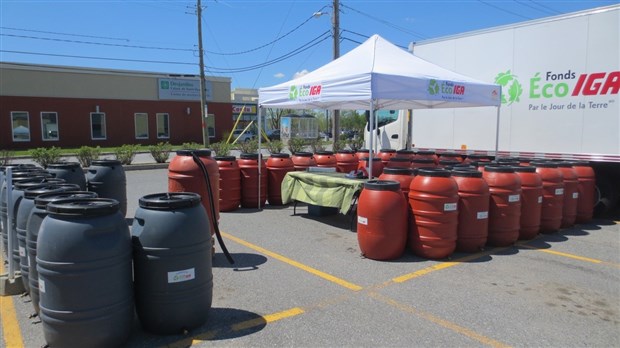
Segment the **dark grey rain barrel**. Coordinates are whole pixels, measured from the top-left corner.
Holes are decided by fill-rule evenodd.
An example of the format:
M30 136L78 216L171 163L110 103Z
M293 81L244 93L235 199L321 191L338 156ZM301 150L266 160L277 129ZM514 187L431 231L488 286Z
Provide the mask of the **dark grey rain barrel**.
M19 205L16 215L16 222L15 222L18 245L19 257L19 264L21 272L21 278L26 292L30 292L29 283L29 273L30 265L27 250L27 225L28 219L34 207L34 200L38 195L46 193L67 191L74 190L79 190L79 186L72 184L44 184L46 183L31 187L24 190L22 199Z
M80 188L80 190L87 190L86 178L83 170L79 162L60 162L58 163L52 163L47 166L46 170L57 178L62 178L68 183L77 184Z
M135 297L137 314L144 329L155 334L180 334L184 331L199 327L206 322L212 299L213 280L211 256L211 237L208 231L209 221L198 194L182 192L145 195L140 200L132 226L132 235L134 258Z
M100 198L111 198L119 201L119 209L122 215L126 216L127 204L126 181L125 173L120 161L116 160L93 160L88 168L86 175L88 191L96 192Z
M65 191L61 192L45 193L38 196L34 199L34 206L28 218L26 233L26 241L29 269L29 283L31 302L37 314L39 313L39 285L36 258L37 254L36 250L39 231L43 219L48 215L46 208L47 204L54 201L65 200L71 198L97 198L97 194L93 192L81 191Z
M37 246L37 270L39 275L40 307L40 316L45 340L50 347L118 347L126 341L131 332L134 313L132 280L131 239L128 226L123 216L119 212L119 203L113 199L87 198L55 201L47 205L48 216L44 219L40 227Z

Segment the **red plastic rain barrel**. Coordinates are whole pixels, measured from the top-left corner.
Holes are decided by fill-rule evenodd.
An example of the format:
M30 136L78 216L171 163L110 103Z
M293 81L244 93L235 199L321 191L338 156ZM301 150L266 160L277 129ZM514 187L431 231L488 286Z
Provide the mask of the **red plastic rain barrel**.
M241 201L241 176L240 169L237 163L235 156L216 156L215 159L218 165L219 173L219 212L228 212L238 209Z
M438 165L438 157L435 152L436 151L430 150L418 150L414 158L415 159L432 159L436 165L437 163Z
M337 160L334 154L334 152L330 151L317 151L314 155L315 160L318 167L325 167L336 168L337 166Z
M370 150L368 149L359 149L356 151L356 155L358 158L358 160L362 160L364 158L369 158L370 156Z
M455 159L442 159L440 158L438 163L438 167L447 168L445 169L451 170L457 165L461 164L461 162Z
M396 150L394 149L380 149L378 153L378 157L380 158L383 163L384 167L387 166L388 163L391 158L395 157L396 153Z
M511 245L517 241L519 237L521 210L521 204L520 200L521 190L521 181L519 177L512 166L505 166L487 165L483 173L483 177L489 186L490 193L489 222L488 236L487 243L493 246L507 246Z
M268 187L267 191L268 199L270 205L282 205L281 190L281 185L287 173L295 170L293 162L289 155L285 153L273 153L267 160L266 164L268 180Z
M564 196L562 214L562 220L561 227L564 228L572 227L575 223L577 214L577 209L579 194L579 183L577 171L573 167L573 162L564 161L557 163L559 169L562 173L564 186Z
M388 164L384 167L387 168L411 168L411 159L407 158L392 157L387 163Z
M458 216L458 187L450 172L444 169L436 168L420 168L416 177L412 181L410 186L409 199L413 218L409 228L409 246L416 255L431 259L440 259L450 256L456 248Z
M315 166L317 165L313 154L309 152L295 152L292 157L292 162L293 160L295 170L298 171L304 171L309 167Z
M219 221L219 171L217 162L211 156L211 150L183 150L175 152L177 156L173 157L168 167L168 192L192 192L201 195L201 202L209 217L211 223L210 230L212 236L215 232L214 225L215 221ZM210 199L207 182L201 167L194 161L192 154L196 155L204 165L209 179L213 200Z
M408 214L406 201L400 189L400 184L395 181L371 180L364 184L364 188L360 194L357 211L357 233L358 241L362 255L368 258L378 260L388 260L400 257L406 248Z
M536 171L536 168L531 166L518 166L514 167L516 174L521 178L521 211L519 237L520 240L529 240L534 238L539 233L540 229L543 189L542 179Z
M438 154L439 158L439 160L455 160L459 162L463 162L463 158L459 153L451 152L444 152Z
M468 154L464 160L463 159L463 163L480 162L490 162L491 158L491 157L487 155L477 154Z
M359 160L354 151L350 150L341 150L336 153L337 167L337 172L348 173L357 169L358 164Z
M378 158L374 157L372 161L372 167L371 171L372 177L376 178L377 177L383 172L383 168L384 168L382 161ZM362 169L368 172L369 161L369 157L364 157L359 160L358 166L358 170L362 170Z
M411 162L411 168L431 168L436 167L436 165L435 161L431 158L414 158Z
M552 233L557 231L561 227L564 196L564 190L563 177L561 171L557 168L557 164L551 162L535 161L530 163L537 168L536 170L541 176L543 183L543 197L541 217L541 233Z
M414 150L402 149L396 151L395 158L406 158L410 160L412 160L415 156L415 152Z
M452 170L452 176L457 183L459 200L458 205L458 222L456 248L457 251L472 253L482 250L487 241L488 233L488 224L490 192L487 183L482 177L482 173L474 169L464 170Z
M379 176L379 180L390 181L395 181L400 183L400 188L406 200L408 200L408 195L411 182L415 175L414 169L404 168L384 168L383 173Z
M578 175L579 186L578 187L579 197L578 201L576 223L587 223L592 219L595 203L595 172L589 164L588 162L575 162L573 167Z
M242 153L237 161L241 172L241 206L245 208L254 208L263 207L267 199L268 181L268 177L265 162L259 159L259 154ZM259 164L260 166L260 199L258 194L259 187Z

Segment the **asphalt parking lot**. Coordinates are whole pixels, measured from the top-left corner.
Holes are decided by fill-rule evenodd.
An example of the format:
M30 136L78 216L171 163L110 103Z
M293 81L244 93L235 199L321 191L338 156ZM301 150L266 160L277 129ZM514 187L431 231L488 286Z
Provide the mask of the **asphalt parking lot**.
M284 346L333 346L456 347L470 346L561 347L620 347L620 224L613 220L599 220L503 248L490 248L477 254L454 254L449 260L429 261L407 252L400 259L389 262L374 261L360 256L356 233L349 231L349 217L342 215L316 217L308 215L306 207L300 205L295 216L292 206L268 207L262 210L244 209L221 214L220 225L226 244L236 261L235 265L229 265L217 244L213 270L214 278L213 303L207 324L184 335L161 336L144 333L136 320L127 347ZM28 296L2 297L0 345L11 347L42 347L45 343L39 318L28 318L33 312ZM128 218L132 217L142 195L167 191L167 169L127 171Z

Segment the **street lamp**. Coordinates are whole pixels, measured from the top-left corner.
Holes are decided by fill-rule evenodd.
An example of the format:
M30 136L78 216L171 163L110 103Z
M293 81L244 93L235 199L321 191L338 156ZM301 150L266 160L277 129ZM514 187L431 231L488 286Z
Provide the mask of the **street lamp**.
M333 60L339 58L340 54L339 19L339 0L333 0L332 13L332 25L333 47ZM339 120L340 113L339 110L334 110L333 115L332 132L334 139L333 141L336 142L340 133ZM318 18L325 14L328 14L328 12L318 11L313 14L314 18Z

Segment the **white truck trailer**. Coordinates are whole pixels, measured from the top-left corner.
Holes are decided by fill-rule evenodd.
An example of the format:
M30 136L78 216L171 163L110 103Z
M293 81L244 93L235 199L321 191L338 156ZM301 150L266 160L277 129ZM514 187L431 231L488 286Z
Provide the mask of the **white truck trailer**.
M596 172L599 195L599 209L606 210L617 203L620 191L620 4L590 10L482 30L411 44L410 48L415 55L446 68L483 81L494 82L502 86L502 104L500 109L497 156L505 156L582 160L590 161ZM378 113L381 123L389 123L379 128L378 147L401 149L408 146L449 152L495 154L497 118L497 108L475 108L399 111L382 110Z

